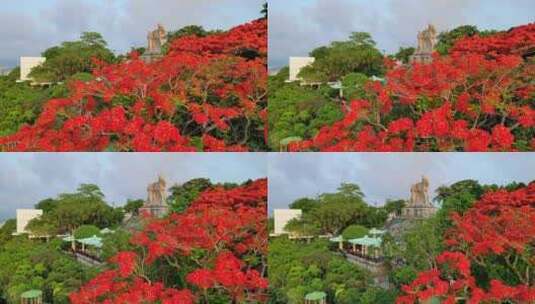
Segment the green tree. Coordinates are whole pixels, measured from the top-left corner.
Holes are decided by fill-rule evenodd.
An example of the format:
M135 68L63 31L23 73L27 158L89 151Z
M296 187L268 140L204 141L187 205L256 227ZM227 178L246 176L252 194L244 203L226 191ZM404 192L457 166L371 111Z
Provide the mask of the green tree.
M432 269L435 265L435 258L443 251L443 235L438 223L438 219L435 217L418 222L405 233L402 237L403 248L400 253L402 258L406 261L407 265L411 265L417 270Z
M60 98L65 96L67 92L67 88L64 84L60 84L49 87L40 87L32 86L28 83L17 83L18 76L14 77L9 76L7 77L0 77L0 136L8 135L18 131L23 124L30 124L34 123L37 116L42 110L43 103L52 98Z
M314 223L313 222L299 219L292 219L286 224L285 229L285 230L289 232L293 235L302 236L315 236L319 234L320 230L318 226Z
M404 200L387 200L384 206L385 211L386 209L387 214L393 213L397 215L401 215L401 212L404 207L405 207L406 203L406 201Z
M365 74L359 73L349 73L343 77L341 81L342 85L344 98L348 100L352 100L364 98L366 96L365 85L369 78Z
M116 255L119 251L130 251L134 249L134 246L130 242L131 237L131 233L124 229L117 229L112 233L103 235L103 243L101 257L103 260L107 260L112 257Z
M16 231L16 220L14 219L10 219L6 221L5 221L1 227L0 228L0 247L6 242L10 240L12 238L12 234Z
M128 198L127 202L123 208L126 213L130 213L134 215L138 215L139 214L139 210L144 204L144 200L140 199L133 200L129 199Z
M339 105L331 101L319 91L293 84L288 84L277 90L270 90L270 94L268 108L270 130L269 135L269 143L271 148L275 150L279 150L281 141L286 138L295 136L303 138L314 136L322 126L332 123L342 118L343 114Z
M360 188L360 186L356 184L352 183L347 183L343 182L337 189L339 194L348 199L354 199L361 202L365 195L364 194Z
M470 25L463 25L459 26L452 30L440 33L438 36L438 41L435 48L437 52L443 55L448 54L450 49L454 44L458 40L465 37L470 37L479 34L480 32L476 26Z
M384 73L383 54L375 47L375 43L368 33L356 32L351 34L349 40L332 42L330 46L316 49L311 52L311 56L318 55L314 63L302 69L299 75L305 80L311 82L323 82L340 80L346 75L352 73L361 73L370 76L375 75L379 76Z
M298 209L302 210L303 213L308 213L320 206L317 200L308 198L301 198L296 200L288 206L292 209Z
M413 47L400 47L398 51L394 56L396 59L401 61L406 64L409 63L410 57L414 54L415 50L415 48Z
M357 302L342 302L338 295L348 293L353 290L361 290L370 284L368 273L357 266L349 262L342 257L328 250L328 240L315 240L307 244L294 242L282 237L270 239L270 249L268 255L270 286L270 294L275 294L277 299L268 303L303 303L305 294L315 291L325 291L329 296L329 303L359 303Z
M376 42L372 39L372 37L369 33L365 32L352 32L350 35L350 41L356 44L356 45L375 46Z
M43 211L43 213L47 213L52 212L57 205L57 200L51 198L47 198L38 202L35 206L36 209L39 209Z
M342 235L344 239L345 240L354 239L363 237L368 234L368 230L366 227L359 225L350 225L343 230Z
M88 268L79 263L69 256L61 252L61 240L56 240L46 243L30 240L26 237L21 236L11 240L0 247L0 292L0 299L4 298L9 303L19 303L21 293L30 289L39 289L43 291L43 300L47 303L69 303L67 295L78 289L81 285L95 274L96 270Z
M107 42L106 42L101 34L96 32L83 32L80 37L80 41L85 44L89 46L96 46L105 47L107 46Z
M83 225L79 227L74 231L74 236L76 239L80 239L87 238L94 236L100 236L100 229L97 227L93 225Z
M55 82L64 81L73 75L82 72L90 73L94 67L93 59L98 59L107 62L112 62L115 58L114 54L106 47L107 43L99 33L91 32L85 32L80 35L80 40L76 41L68 41L64 42L59 46L55 46L48 49L43 52L42 56L46 58L45 62L37 67L33 68L29 76L40 82Z
M79 227L86 224L94 225L100 228L111 227L121 222L124 216L123 211L119 208L113 208L104 201L104 196L97 185L90 184L83 184L73 193L63 193L58 196L56 206L51 212L45 213L37 220L42 224L51 223L55 223L59 233L71 233Z
M101 200L105 198L103 193L97 185L93 184L82 184L78 187L77 192L77 194L82 195L80 196L84 197Z
M188 181L181 185L175 185L170 188L171 195L169 196L168 200L170 204L172 211L177 212L182 212L197 198L200 193L213 186L210 180L206 178L197 178Z
M32 235L48 239L54 236L58 233L58 227L57 223L49 218L44 218L40 217L42 218L37 218L30 221L26 227L26 230L31 232Z

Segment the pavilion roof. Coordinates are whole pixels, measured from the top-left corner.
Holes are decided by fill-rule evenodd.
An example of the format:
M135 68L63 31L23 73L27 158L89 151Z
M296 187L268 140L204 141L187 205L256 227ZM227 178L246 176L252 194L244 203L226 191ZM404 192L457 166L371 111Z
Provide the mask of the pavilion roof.
M310 293L305 296L305 300L310 300L314 301L321 300L325 299L327 295L325 294L327 293L319 291L315 291Z
M329 239L329 241L334 242L343 242L344 240L343 236L341 235L334 237Z
M386 233L386 230L382 230L375 228L373 228L368 232L372 235L381 235Z
M30 290L21 294L21 298L24 299L33 299L38 298L42 296L42 291L38 290Z
M75 236L68 235L70 236L67 236L61 239L64 241L67 242L71 242L77 240L73 237Z
M115 231L110 229L106 227L106 228L103 229L99 232L102 234L107 234L114 233Z
M365 237L354 239L348 240L349 243L356 245L368 246L379 247L381 246L382 240L380 237L369 237L368 235L364 236Z
M103 247L102 246L102 238L99 237L95 235L92 236L92 237L76 240L79 242L85 245L93 246L99 248Z

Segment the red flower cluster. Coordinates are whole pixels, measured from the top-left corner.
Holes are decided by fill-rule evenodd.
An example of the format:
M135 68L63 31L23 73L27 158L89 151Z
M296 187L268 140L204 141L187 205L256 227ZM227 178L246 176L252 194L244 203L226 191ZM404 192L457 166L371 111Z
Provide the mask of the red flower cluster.
M436 260L439 268L423 272L410 284L402 288L404 294L397 299L397 303L415 303L428 300L434 296L444 303L499 303L503 301L511 301L515 303L531 303L535 301L535 286L533 281L535 258L533 254L535 247L535 181L528 186L512 192L501 190L487 193L470 209L463 215L453 214L454 227L448 234L446 243L450 251L443 252ZM486 273L490 277L489 287L485 288L476 280L476 276L472 271L472 266L478 266L478 273L487 267L494 267L497 261L504 265L507 279L518 282L515 286L509 286L494 272Z
M141 249L136 252L121 252L109 261L117 267L103 272L89 282L78 292L71 294L70 298L73 303L156 303L194 303L196 299L206 296L206 290L213 289L223 291L235 301L255 301L264 302L266 298L267 279L263 276L267 251L267 179L261 179L247 185L228 190L221 188L207 190L183 213L174 213L163 219L149 219L143 230L133 235L131 242ZM191 271L184 277L188 285L164 278L150 271L151 267L161 267L161 263L180 268L175 271L184 271L177 261L191 256L196 251L194 262L201 267ZM263 265L251 265L251 257L261 260ZM200 250L206 252L201 258L198 254Z
M353 101L350 109L346 110L346 117L330 126L324 126L313 139L291 144L289 148L294 151L309 150L322 151L507 151L535 149L534 131L535 125L535 86L532 81L535 77L535 63L533 59L522 57L535 47L535 24L530 24L488 37L472 37L459 40L447 57L435 55L432 63L394 67L387 72L385 84L370 82L366 87L369 99Z
M70 83L71 93L68 98L48 101L34 125L24 126L15 134L0 139L0 150L13 151L171 151L244 151L259 148L258 143L249 146L251 138L263 138L263 127L265 123L267 80L267 20L260 19L225 32L201 38L194 36L181 38L172 42L166 55L152 63L144 63L136 53L131 54L130 59L117 64L101 65L93 72L94 80L88 82L76 81Z

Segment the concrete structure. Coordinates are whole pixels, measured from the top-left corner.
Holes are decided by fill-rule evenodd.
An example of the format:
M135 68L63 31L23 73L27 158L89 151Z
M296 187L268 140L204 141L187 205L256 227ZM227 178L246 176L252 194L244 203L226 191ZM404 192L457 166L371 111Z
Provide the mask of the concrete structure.
M30 221L41 216L43 213L43 211L38 209L17 209L16 212L16 234L22 234L27 233L26 228L26 227Z
M20 81L31 81L32 79L28 76L31 71L31 69L42 64L46 61L46 58L42 57L20 57Z
M402 212L401 217L409 219L422 218L427 218L431 216L436 213L437 209L431 202L429 196L428 192L429 188L429 182L426 177L422 177L422 181L411 186L411 196L409 200L407 205L403 208Z
M293 219L300 218L302 214L302 210L300 209L275 209L274 212L274 234L277 235L287 234L288 233L284 228L289 221Z
M165 179L159 175L157 182L149 184L147 188L148 197L143 206L139 209L141 213L148 213L155 217L161 217L167 214L168 210L167 202L166 183Z
M435 46L437 43L437 31L433 25L429 25L426 29L418 33L418 46L414 54L410 58L410 63L429 63L433 61L432 54L434 51Z
M158 24L156 29L148 32L147 39L147 48L144 54L140 58L144 61L148 63L152 62L162 57L162 48L167 42L167 32L164 27L160 24Z
M298 75L303 68L311 64L315 61L315 57L290 57L289 60L289 77L288 81L291 82L302 80L298 77Z

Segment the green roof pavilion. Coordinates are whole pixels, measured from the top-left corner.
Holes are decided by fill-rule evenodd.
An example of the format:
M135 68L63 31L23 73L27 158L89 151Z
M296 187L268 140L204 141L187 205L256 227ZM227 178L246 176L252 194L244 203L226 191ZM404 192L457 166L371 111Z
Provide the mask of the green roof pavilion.
M42 304L42 291L38 290L30 290L21 294L21 303L24 304Z
M305 304L326 304L326 300L327 296L325 292L317 291L310 293L305 296Z

